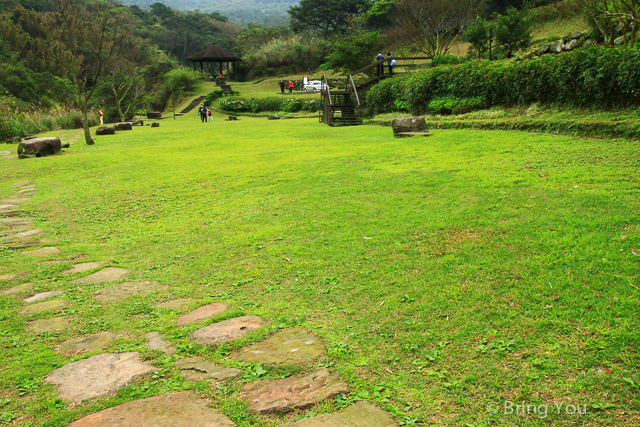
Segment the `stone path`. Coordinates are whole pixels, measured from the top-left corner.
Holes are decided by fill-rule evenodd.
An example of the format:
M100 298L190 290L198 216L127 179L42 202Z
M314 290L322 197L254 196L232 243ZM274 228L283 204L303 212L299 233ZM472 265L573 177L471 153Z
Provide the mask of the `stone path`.
M270 381L254 381L243 386L241 398L246 402L249 410L262 413L285 413L297 409L304 409L322 401L333 397L339 394L348 392L348 386L338 375L331 373L325 368L320 368L308 374L297 375L283 379Z
M96 299L103 302L114 302L136 294L151 292L163 289L166 289L166 286L154 281L142 281L138 282L125 282L107 287L99 290L95 292Z
M201 344L208 345L213 345L240 338L244 336L251 331L261 327L265 324L259 316L242 316L215 323L200 329L191 334L190 338Z
M251 381L241 386L240 399L244 401L248 410L260 414L281 414L296 410L303 410L321 402L349 392L349 386L337 373L325 368L314 368L318 360L327 357L325 344L309 328L296 327L276 332L265 340L242 347L229 356L228 360L276 366L298 366L303 372L283 379ZM190 390L132 401L88 415L71 423L72 427L152 426L163 427L225 427L236 426L232 421ZM73 402L81 402L114 394L137 377L150 374L155 367L141 360L137 352L103 353L72 362L53 370L46 375L45 381L55 385L59 398ZM20 216L20 204L35 194L36 188L28 180L11 185L17 192L0 203L0 216L16 215L9 218L0 218L0 244L18 248L48 244L42 229L30 225L34 218ZM243 370L218 364L203 357L185 357L156 331L145 333L148 347L175 358L175 368L188 380L211 382L211 387L222 381L239 384ZM340 412L322 415L283 425L291 427L394 427L399 426L389 414L368 402L361 401ZM13 286L0 291L4 298L17 298L16 294L23 294L24 305L17 312L24 316L49 316L55 311L72 306L72 302L65 299L50 299L65 293L65 288L28 295L33 283L15 283L30 273L24 272L0 274L0 283L14 282ZM263 319L254 315L245 315L209 324L189 334L189 339L206 346L213 346L244 337L249 333L265 326ZM66 283L79 286L120 281L134 272L128 269L110 266L111 261L78 262L60 273L64 276L84 275ZM136 295L169 289L167 285L154 281L126 281L109 285L95 291L95 299L104 303L115 302ZM87 352L100 352L121 335L109 331L73 337L58 343L55 350L68 357ZM229 307L224 303L216 302L199 307L179 317L175 325L182 328L214 318L228 311ZM31 320L25 327L33 333L53 332L70 327L74 319L73 315ZM162 310L184 310L199 303L197 298L180 298L156 303L155 307ZM21 251L21 256L46 259L62 251L54 246L45 246L32 250ZM86 256L78 256L63 260L45 260L41 264L52 265L75 261Z
M131 273L132 271L127 269L114 267L108 267L89 275L72 281L71 283L76 284L91 284L104 282L117 281Z
M177 321L177 326L181 326L190 322L196 323L219 315L226 311L229 307L225 304L219 303L214 303L212 304L208 304L180 317Z
M231 427L236 426L230 419L216 410L209 407L207 402L201 399L192 391L184 391L176 393L159 395L130 402L92 414L70 424L69 427L141 427L145 426L152 427Z
M133 378L150 373L154 368L150 365L141 361L137 352L128 352L119 354L107 353L97 355L70 363L52 371L45 377L45 381L56 385L58 395L63 399L79 402L95 398L114 394L119 389L129 384Z

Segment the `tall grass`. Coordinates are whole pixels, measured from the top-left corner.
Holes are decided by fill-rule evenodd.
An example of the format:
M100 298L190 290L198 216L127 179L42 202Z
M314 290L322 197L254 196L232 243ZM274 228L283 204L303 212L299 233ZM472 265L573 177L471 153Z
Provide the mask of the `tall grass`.
M302 34L294 34L294 35L277 38L253 50L247 52L244 56L245 64L253 73L258 74L268 69L281 69L287 66L291 72L297 70L302 71L301 66L306 70L315 70L320 64L324 62L329 52L330 46L330 40L316 35Z
M12 137L22 137L54 130L77 129L82 128L82 116L81 111L75 108L67 106L60 106L51 110L41 109L34 109L26 111L22 111L6 99L0 102L0 139L6 139ZM89 126L96 126L99 122L98 111L92 110L88 114Z

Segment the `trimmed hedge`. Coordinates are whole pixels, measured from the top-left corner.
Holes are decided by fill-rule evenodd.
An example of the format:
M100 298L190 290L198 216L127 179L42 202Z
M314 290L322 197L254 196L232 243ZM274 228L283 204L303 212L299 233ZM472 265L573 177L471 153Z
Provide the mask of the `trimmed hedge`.
M255 113L262 112L274 112L278 111L293 112L297 112L303 110L313 112L317 112L319 108L319 101L315 100L308 100L296 98L290 98L284 99L281 97L276 98L270 97L257 99L253 98L249 99L240 98L236 99L224 99L218 102L219 107L224 111L237 112L251 112Z
M438 98L454 97L462 99L481 98L487 106L527 104L536 102L545 103L561 103L579 105L596 105L606 107L622 107L640 105L640 51L636 49L620 48L601 48L596 47L582 49L557 55L548 55L520 62L501 62L478 61L457 65L438 67L424 71L402 75L386 80L371 88L366 97L367 104L374 114L397 111L400 105L417 115L426 112L431 101Z

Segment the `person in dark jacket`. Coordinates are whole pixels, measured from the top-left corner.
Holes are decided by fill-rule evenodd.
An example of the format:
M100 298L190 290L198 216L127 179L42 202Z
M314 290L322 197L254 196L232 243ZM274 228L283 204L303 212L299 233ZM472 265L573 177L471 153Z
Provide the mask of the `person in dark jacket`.
M381 63L377 65L377 76L382 76L384 73L384 63ZM380 52L376 57L376 61L379 61L384 59L384 55Z
M284 94L285 92L285 82L282 80L280 80L279 85L281 90L281 94Z
M199 114L202 122L204 123L207 119L207 109L204 103L202 105L199 109Z

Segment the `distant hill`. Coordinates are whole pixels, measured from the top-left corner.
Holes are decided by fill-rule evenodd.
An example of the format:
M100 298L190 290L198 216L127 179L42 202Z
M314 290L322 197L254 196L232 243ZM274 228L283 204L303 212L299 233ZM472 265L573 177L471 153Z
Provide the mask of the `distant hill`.
M163 0L159 1L155 0L124 0L123 3L127 5L136 5L142 8L147 8L154 3L159 2L173 9L184 11L193 10L197 9L205 13L217 12L229 18L230 21L244 24L252 22L262 25L287 25L289 21L289 16L286 11L291 7L298 4L299 0Z

